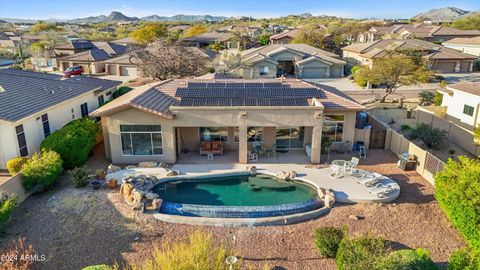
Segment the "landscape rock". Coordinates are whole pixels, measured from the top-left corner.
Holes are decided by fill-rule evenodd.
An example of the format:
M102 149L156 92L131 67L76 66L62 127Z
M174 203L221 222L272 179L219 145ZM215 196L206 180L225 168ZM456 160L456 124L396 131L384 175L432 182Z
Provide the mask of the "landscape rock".
M177 176L179 174L178 171L173 170L169 169L167 169L166 177L167 176Z
M132 191L133 191L134 187L132 184L128 183L125 183L121 185L121 187L120 191L123 196L126 197L130 195L131 195Z
M330 190L327 190L324 198L324 202L325 206L329 208L333 207L333 206L335 202L335 196L333 190L329 189Z
M144 162L140 162L138 165L138 167L143 168L148 168L157 167L157 162L151 161L146 161Z
M297 173L294 171L288 172L282 171L276 174L277 178L284 180L291 180L297 176Z
M151 192L149 192L145 194L145 198L148 200L153 200L159 198L159 195L155 193Z
M156 210L160 209L161 206L163 202L163 200L158 198L157 199L153 199L151 204L154 209Z
M360 219L360 217L356 215L351 215L350 214L349 219L358 220Z
M131 194L133 198L133 202L138 203L140 203L142 200L144 196L144 193L140 190L135 188L134 190L133 188L132 194Z
M250 173L252 176L256 176L257 174L257 170L256 166L251 166L249 170L250 170Z

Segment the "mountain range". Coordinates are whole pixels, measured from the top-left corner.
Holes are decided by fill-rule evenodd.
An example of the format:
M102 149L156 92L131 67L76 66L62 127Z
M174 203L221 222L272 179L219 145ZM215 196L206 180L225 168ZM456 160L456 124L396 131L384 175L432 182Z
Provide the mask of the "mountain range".
M130 17L125 15L120 12L116 11L112 11L107 17L106 15L92 16L83 18L69 19L70 20L48 19L47 21L55 22L74 23L76 24L81 23L95 23L102 22L141 21L139 20L147 21L170 22L176 21L187 22L212 21L216 22L221 21L228 19L227 17L222 16L200 15L186 15L180 14L172 16L163 16L153 15L145 17L140 18L136 17ZM24 19L6 18L0 18L1 19L9 22L16 23L34 23L35 20Z
M418 14L411 19L420 20L445 21L452 21L461 17L467 16L471 14L473 12L465 10L464 10L454 7L447 7L445 8L433 9L423 13Z

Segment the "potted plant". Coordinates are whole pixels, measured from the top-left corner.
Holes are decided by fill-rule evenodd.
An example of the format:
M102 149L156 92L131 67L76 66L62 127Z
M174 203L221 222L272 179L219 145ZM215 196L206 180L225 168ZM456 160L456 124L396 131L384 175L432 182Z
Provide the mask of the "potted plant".
M90 184L94 190L96 190L100 189L102 183L101 181L97 179L98 180L94 180L90 181Z
M106 170L101 169L97 169L96 172L96 179L99 180L105 180L105 178L107 174L105 171Z

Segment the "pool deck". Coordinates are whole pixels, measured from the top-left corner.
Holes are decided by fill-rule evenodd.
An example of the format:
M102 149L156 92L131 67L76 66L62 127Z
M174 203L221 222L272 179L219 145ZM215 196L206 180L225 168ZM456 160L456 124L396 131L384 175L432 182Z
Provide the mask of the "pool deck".
M307 167L307 164L293 164L283 163L279 164L269 163L257 163L248 165L235 163L209 163L205 164L176 164L170 169L180 171L178 178L188 177L186 178L206 176L214 174L233 174L247 171L245 166L256 166L259 173L264 173L274 175L278 172L283 171L289 172L294 171L298 173L296 178L312 184L318 188L331 189L334 191L336 201L346 203L381 203L390 202L396 199L400 194L400 188L398 184L392 180L386 177L382 178L379 182L392 187L395 190L387 196L382 198L370 193L364 185L357 183L355 176L347 176L340 178L334 178L330 177L331 171L330 167L320 169ZM110 176L121 180L123 173L129 173L153 175L160 177L165 177L166 169L158 168L135 168L128 170L122 170Z

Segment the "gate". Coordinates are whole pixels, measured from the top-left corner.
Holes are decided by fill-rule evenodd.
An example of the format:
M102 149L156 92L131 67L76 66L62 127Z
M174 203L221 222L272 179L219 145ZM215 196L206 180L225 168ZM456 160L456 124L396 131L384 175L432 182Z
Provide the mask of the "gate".
M372 129L370 134L369 149L383 149L385 148L386 130L374 130Z

